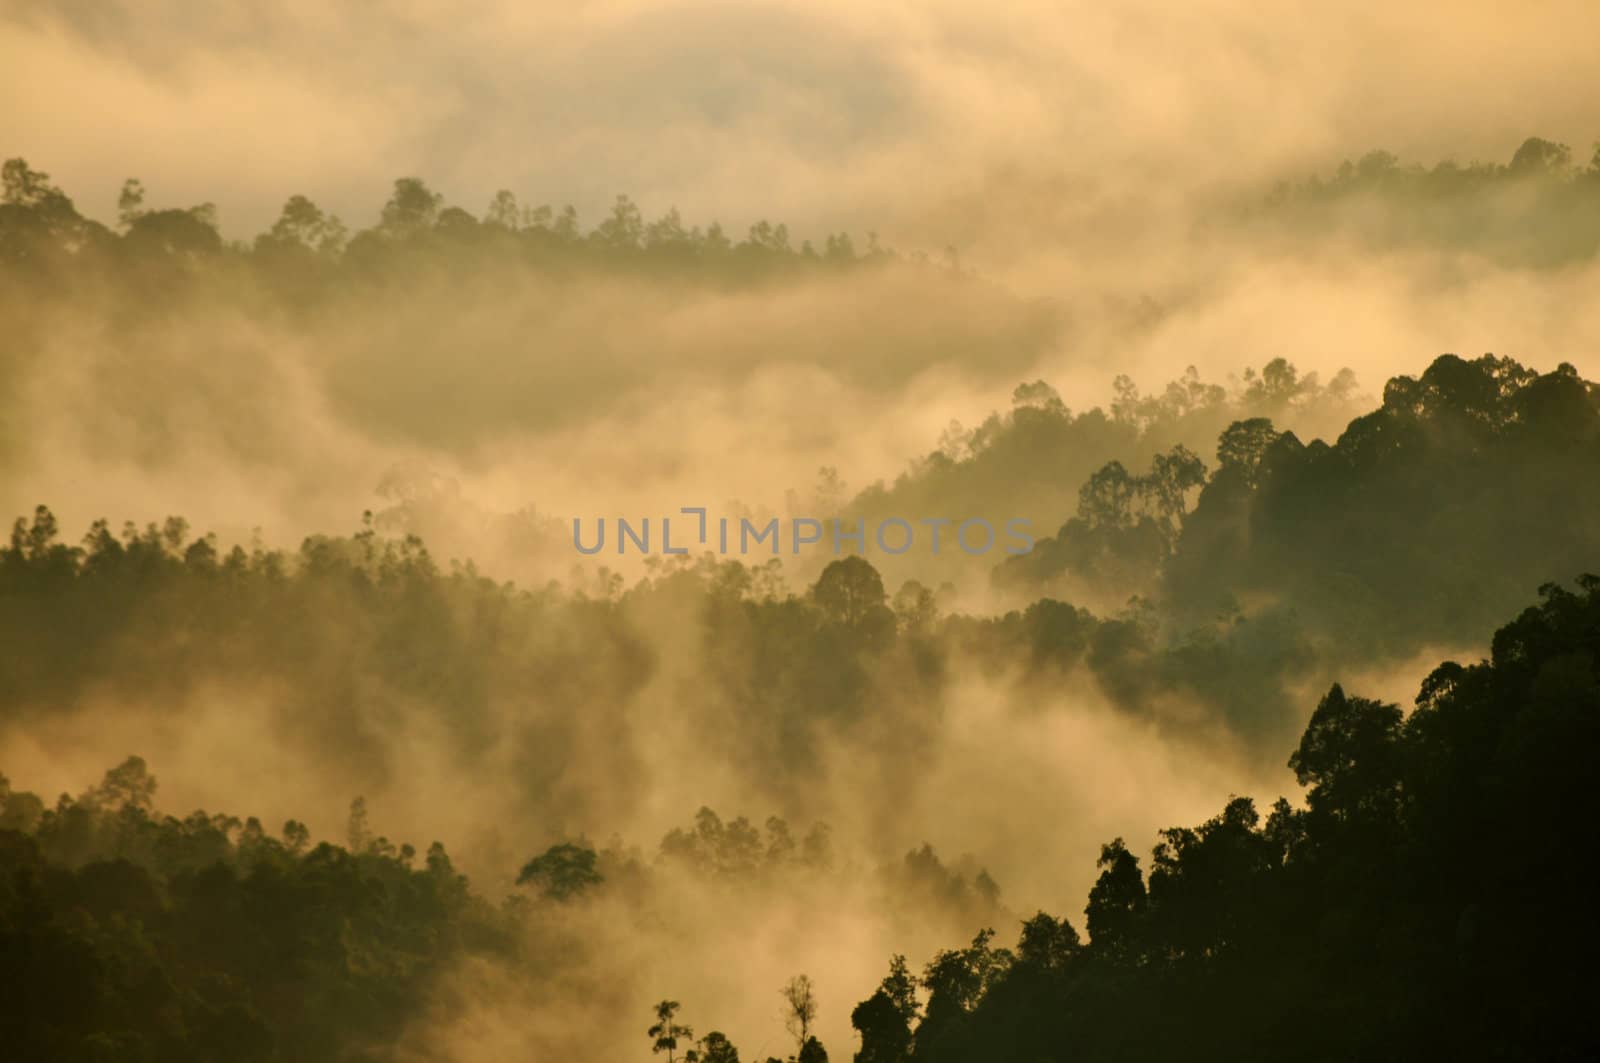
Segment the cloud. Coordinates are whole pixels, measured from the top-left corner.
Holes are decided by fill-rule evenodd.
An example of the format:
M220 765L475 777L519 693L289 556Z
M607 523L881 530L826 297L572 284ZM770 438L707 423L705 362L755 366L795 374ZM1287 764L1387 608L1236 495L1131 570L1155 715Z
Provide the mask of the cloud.
M694 216L720 215L739 224L775 213L804 229L893 223L895 237L935 249L964 234L937 221L939 205L966 188L1004 190L1010 173L1038 180L1090 178L1110 197L1131 182L1142 197L1333 163L1345 154L1379 144L1425 156L1501 157L1531 132L1586 143L1595 119L1571 75L1585 67L1593 10L1578 1L1531 4L1509 26L1494 3L1451 4L1446 20L1431 6L1291 4L1268 13L1234 0L1210 0L1177 8L1147 0L1117 3L732 3L672 2L447 5L408 1L344 7L185 2L49 4L24 0L0 22L8 91L31 102L0 119L0 140L78 188L110 191L131 168L162 196L216 199L232 232L259 230L291 191L305 192L364 224L389 177L419 172L474 210L499 186L598 212L621 190L657 211L675 203Z

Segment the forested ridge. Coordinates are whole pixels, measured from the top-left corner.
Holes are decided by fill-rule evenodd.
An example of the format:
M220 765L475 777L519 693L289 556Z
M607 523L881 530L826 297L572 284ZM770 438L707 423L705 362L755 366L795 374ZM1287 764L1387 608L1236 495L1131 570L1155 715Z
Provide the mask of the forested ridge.
M502 192L474 214L413 176L397 180L364 229L295 194L266 232L234 241L210 204L171 208L131 179L104 223L22 158L4 163L0 210L0 476L19 476L0 575L0 1058L24 1060L387 1060L664 1058L670 1063L955 1063L980 1060L1595 1058L1596 927L1586 855L1600 691L1600 388L1569 335L1480 311L1449 327L1516 337L1536 354L1437 354L1408 331L1380 346L1355 316L1389 304L1352 299L1347 352L1254 307L1262 277L1284 269L1288 312L1332 298L1329 275L1363 267L1380 290L1407 277L1430 330L1462 291L1557 292L1521 315L1535 320L1585 284L1600 249L1600 158L1532 137L1507 162L1412 164L1376 151L1316 178L1204 195L1183 232L1206 274L1069 292L1081 263L1021 293L960 258L758 220L742 236L620 197L597 223ZM570 548L571 519L694 503L767 517L790 517L1031 520L1035 547L1022 557L831 552L585 559ZM1371 376L1366 346L1418 359ZM1075 256L1137 236L1111 222ZM764 497L715 497L735 474Z
M941 685L964 662L1047 686L1083 668L1124 711L1142 713L1164 686L1199 699L1264 751L1295 717L1288 679L1333 646L1332 661L1462 635L1533 570L1594 555L1595 388L1566 366L1541 376L1508 359L1443 357L1418 378L1401 377L1331 445L1277 432L1264 417L1234 422L1221 435L1215 472L1181 446L1135 478L1114 462L1087 479L1076 517L1035 556L1002 565L1001 579L1047 578L1059 551L1153 542L1151 597L1107 618L1049 597L1002 616L944 615L936 592L911 581L891 596L870 561L849 557L797 592L777 565L689 558L635 584L517 589L460 564L441 569L420 541L377 534L310 538L296 553L222 546L178 520L114 533L103 520L70 546L47 508L17 522L0 556L0 620L9 647L0 684L13 723L72 713L93 698L155 696L178 706L208 676L275 676L280 726L300 755L384 773L384 732L409 713L446 711L444 758L466 766L490 744L520 744L533 761L522 799L556 818L602 814L560 761L627 778L633 752L593 738L614 728L664 663L651 627L690 619L703 642L696 677L720 693L696 710L717 755L748 766L745 786L779 804L804 794L825 744L841 740L893 779L914 776L920 744L936 741ZM917 977L899 960L882 990L852 1011L863 1061L1017 1058L1348 1058L1384 1054L1585 1059L1595 1040L1579 1017L1595 983L1579 962L1596 935L1583 910L1584 874L1564 841L1596 811L1583 779L1599 706L1600 578L1583 576L1576 592L1556 587L1494 637L1489 661L1436 668L1410 712L1333 688L1322 698L1289 762L1307 793L1264 814L1242 796L1200 826L1167 830L1146 864L1122 838L1105 844L1082 928L1043 913L1025 921L1014 949L984 929L969 946L937 954ZM4 786L6 955L13 968L7 1023L23 1058L359 1058L379 1054L450 965L469 955L538 966L526 943L528 922L596 895L648 906L650 869L625 849L576 839L531 855L517 881L471 891L437 842L425 855L371 834L358 801L345 847L318 843L293 819L277 833L228 815L158 816L145 762L133 757L89 791L53 804ZM692 828L663 838L654 864L732 884L828 873L827 829L797 837L777 818L762 829L703 809ZM883 864L886 888L917 891L956 924L1005 912L994 880L952 871L927 847ZM1291 607L1246 615L1212 588L1260 588ZM695 1037L673 1014L663 1021L703 1058L735 1058L725 1036ZM1461 524L1464 511L1515 520L1521 556L1498 556L1505 527ZM1449 574L1476 569L1485 576L1463 596ZM1210 608L1224 619L1185 630L1183 616ZM600 716L583 720L561 710L574 694ZM1118 571L1077 559L1087 579ZM814 1060L822 1045L802 1037L795 1050ZM875 740L887 726L902 736L889 750Z
M148 268L160 260L190 264L224 255L282 275L288 293L303 299L331 280L340 264L357 276L390 267L459 264L469 255L515 258L562 269L630 266L666 275L748 281L807 267L852 265L902 257L926 261L923 251L904 256L881 246L875 232L860 240L844 232L823 234L819 244L793 235L786 223L758 220L739 238L716 222L689 224L674 207L651 220L631 197L619 194L603 219L586 229L574 207L527 203L503 188L477 213L448 202L418 176L399 177L372 227L354 229L301 193L287 198L274 224L247 242L224 239L214 204L154 208L142 180L128 178L117 195L114 227L84 215L69 195L20 157L6 161L0 213L0 261L34 270L95 265ZM1229 221L1278 227L1299 238L1310 226L1346 226L1367 242L1478 252L1524 266L1549 267L1593 257L1600 246L1600 145L1587 161L1564 143L1529 136L1505 162L1441 160L1428 167L1381 148L1344 162L1334 172L1278 182L1270 191L1249 196L1227 213ZM959 268L953 248L941 253L942 265Z
M1233 611L1251 599L1286 609L1318 634L1357 654L1401 653L1438 640L1480 637L1547 568L1580 569L1592 555L1600 520L1591 486L1600 475L1600 391L1567 363L1543 374L1510 358L1443 355L1417 377L1399 376L1386 383L1380 407L1355 418L1331 443L1280 430L1263 415L1236 420L1220 433L1210 474L1199 457L1183 447L1155 457L1142 475L1114 461L1098 469L1081 486L1076 515L1029 554L1008 561L998 574L1002 582L1034 587L1072 578L1156 597L1181 615L1197 618Z
M863 1042L856 1060L1426 1058L1573 1060L1592 1058L1600 1041L1591 1012L1598 979L1590 959L1600 928L1589 909L1591 864L1571 847L1599 810L1588 770L1600 730L1600 577L1587 575L1572 589L1547 585L1539 602L1496 633L1490 658L1470 667L1445 661L1424 680L1412 711L1331 688L1320 701L1289 763L1305 791L1302 804L1279 799L1264 818L1250 798L1238 797L1206 823L1164 831L1145 864L1121 837L1104 845L1084 916L1085 942L1069 921L1041 913L1023 923L1015 948L998 947L990 930L928 962L914 998L895 972L851 1016Z
M853 743L860 755L910 772L918 736L932 736L947 679L967 666L1028 682L1082 672L1128 713L1148 713L1167 696L1195 702L1247 740L1273 748L1299 725L1293 685L1309 668L1332 672L1437 646L1479 643L1549 568L1581 571L1600 543L1600 511L1589 485L1600 475L1600 391L1565 365L1543 376L1507 358L1442 356L1423 375L1390 380L1381 407L1352 421L1334 443L1304 442L1260 416L1234 422L1221 432L1213 466L1179 443L1137 476L1113 461L1086 477L1074 516L1029 554L1000 563L993 579L1026 606L990 616L949 610L942 590L913 578L887 585L873 556L831 565L815 582L793 587L781 561L675 558L630 585L603 570L591 581L523 588L489 579L468 562L441 566L417 538L389 538L368 523L352 536L312 536L296 552L222 545L176 518L142 528L98 522L73 546L46 507L18 521L0 557L0 628L17 651L0 664L9 719L72 711L89 696L160 692L177 702L208 680L244 674L283 684L276 712L308 754L351 758L383 772L382 736L406 716L443 714L444 755L469 759L492 743L588 750L619 771L630 755L599 738L663 674L699 685L693 716L760 793L796 792L823 737ZM1074 415L1049 402L1020 405L962 457L913 474L894 489L921 491L927 478L986 468L992 454L1059 448L1082 423L1127 423L1127 413ZM555 764L528 782L530 798L566 808L570 782ZM687 657L664 649L657 635L671 629L686 640ZM875 745L886 725L911 740L887 751ZM584 721L561 711L572 698L591 707ZM1269 382L1293 369L1269 365Z
M1573 591L1555 586L1494 637L1491 657L1477 665L1441 664L1423 681L1412 712L1332 688L1321 700L1288 763L1306 790L1302 805L1279 799L1264 820L1250 798L1236 798L1205 824L1163 831L1146 868L1121 837L1105 844L1084 915L1085 941L1069 921L1041 913L1025 921L1015 948L997 946L993 930L930 959L919 978L897 957L881 990L852 1010L861 1060L1244 1058L1343 1059L1374 1056L1589 1059L1598 1041L1587 1007L1597 987L1589 957L1600 931L1588 912L1588 864L1570 846L1599 810L1586 777L1600 716L1600 577L1589 575ZM1 1025L14 1059L352 1059L382 1053L439 968L464 949L517 961L513 925L549 914L524 900L494 907L473 895L436 842L418 868L414 849L371 836L361 803L352 806L348 847L309 845L307 828L291 820L276 837L255 820L197 812L181 820L152 813L155 780L135 757L76 799L64 795L54 806L0 782L0 935L8 985ZM823 840L794 845L786 825L769 821L765 838L742 820L728 825L706 810L693 830L664 838L660 857L725 874L769 860L827 861ZM564 844L528 862L520 878L549 904L577 903L612 886L591 848ZM718 1032L697 1042L668 1000L651 1037L726 1062L738 1051ZM801 1036L799 1059L826 1058L820 1042Z
M385 441L415 441L447 453L468 454L520 432L570 425L676 380L742 379L772 365L827 366L881 394L926 364L954 364L977 352L1002 367L1033 357L1061 327L1061 311L1048 301L1021 297L944 259L899 252L841 233L800 241L781 223L757 221L739 238L714 223L690 226L673 209L652 222L624 195L597 224L581 225L572 209L523 208L505 191L480 217L445 202L419 178L399 178L369 227L352 230L301 195L288 199L277 222L250 242L224 239L214 206L156 207L140 181L129 180L109 225L90 217L48 176L18 157L5 162L0 216L0 313L14 333L0 356L24 398L34 383L52 405L64 397L52 371L83 364L101 385L76 398L98 405L117 388L139 400L91 417L86 443L98 459L127 454L154 465L169 459L186 429L204 428L204 446L253 464L308 445L292 420L309 380L339 423ZM35 437L18 426L0 429L0 462L43 462ZM902 305L936 296L919 316L900 315ZM242 402L251 388L270 402Z
M1427 166L1380 148L1343 163L1332 173L1279 183L1265 201L1240 208L1241 219L1299 236L1318 229L1344 231L1369 248L1424 247L1480 253L1493 260L1518 267L1555 268L1592 258L1600 244L1600 144L1592 144L1588 158L1568 145L1540 137L1527 137L1506 162L1446 159Z
M355 279L376 271L460 264L469 256L498 260L502 266L514 258L554 269L630 266L665 274L746 281L809 264L820 267L859 264L895 256L870 235L859 250L849 233L827 234L819 249L806 239L795 245L786 224L761 220L752 224L743 238L732 238L720 224L687 225L675 208L650 221L627 195L619 195L607 217L585 230L574 207L526 206L509 190L500 190L480 216L448 204L419 177L397 178L374 226L354 232L303 194L289 197L273 225L249 242L229 242L222 237L214 204L152 208L142 181L128 178L118 195L115 229L82 214L70 196L21 158L5 162L3 200L0 204L0 261L32 271L148 268L159 263L216 268L222 260L234 260L282 278L284 295L304 299L331 285L341 266Z
M270 830L259 819L197 810L181 818L159 811L157 777L133 755L79 795L62 794L53 805L0 777L0 965L11 989L0 1008L8 1060L335 1060L389 1058L462 963L487 963L501 981L569 976L581 941L560 934L564 908L601 892L641 911L655 909L654 891L686 882L737 896L786 879L792 888L836 873L826 825L817 823L798 835L775 815L758 827L742 816L725 820L708 807L662 837L651 858L615 842L598 850L586 842L556 844L529 858L514 879L473 889L437 840L424 852L374 832L363 797L352 801L342 843L315 841L308 825L293 818ZM1002 915L997 886L985 871L948 866L926 845L874 870L886 890L941 912L951 927Z
M294 820L269 833L258 820L197 811L181 819L154 813L155 780L135 756L76 799L64 794L53 806L0 780L4 877L0 881L0 959L7 987L0 1027L8 1058L20 1060L231 1060L371 1058L387 1049L443 964L462 950L511 951L507 917L473 895L438 843L420 859L411 846L356 839L349 849L325 843L309 846L307 828Z

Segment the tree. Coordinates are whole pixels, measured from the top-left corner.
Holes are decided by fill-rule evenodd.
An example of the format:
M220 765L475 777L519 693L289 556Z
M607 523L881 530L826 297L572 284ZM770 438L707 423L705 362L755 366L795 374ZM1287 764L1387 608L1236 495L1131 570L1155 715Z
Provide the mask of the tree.
M912 1042L912 1025L917 1017L916 982L903 955L892 956L889 972L871 997L857 1005L851 1015L851 1023L861 1036L861 1048L855 1056L856 1063L900 1063L909 1058Z
M1017 950L1019 963L1038 970L1063 971L1082 947L1077 933L1066 918L1059 920L1040 910L1035 916L1023 923Z
M803 1050L810 1039L810 1028L817 1015L817 1004L813 984L807 975L802 973L791 979L780 992L785 1005L785 1027L796 1038L797 1050Z
M893 617L887 606L887 595L880 575L874 566L858 555L851 555L832 562L825 567L812 591L813 599L829 618L847 627L860 627L882 622L886 617L892 625Z
M347 846L352 853L360 853L366 850L373 840L369 826L367 806L364 796L358 796L350 803L347 825Z
M48 173L32 170L23 158L11 158L0 169L0 240L11 234L21 238L23 231L30 231L47 241L60 242L64 237L69 239L84 231L84 221L78 213L71 199L50 181Z
M1517 174L1541 174L1568 169L1571 162L1571 151L1570 146L1531 136L1521 144L1514 154L1509 166L1511 172Z
M880 989L887 997L907 1025L915 1021L918 1009L916 999L916 978L911 974L906 958L903 954L895 954L891 960L889 972L880 984Z
M285 847L292 855L297 856L304 852L309 844L310 836L309 829L298 820L290 819L285 822L282 831Z
M23 207L33 207L49 197L59 194L59 190L50 184L47 173L32 170L22 157L7 159L0 169L0 203Z
M639 246L643 236L644 226L640 209L627 195L618 195L609 216L595 229L594 240L611 250L633 250Z
M1138 493L1138 483L1120 461L1112 461L1103 466L1090 476L1079 491L1077 512L1079 519L1091 528L1123 529L1132 524L1134 517L1131 506Z
M135 178L128 178L121 188L118 199L118 214L121 225L125 228L131 227L144 213L143 205L146 193L141 181Z
M431 191L421 179L408 177L395 180L391 197L382 209L380 228L394 235L408 235L433 226L444 197Z
M186 209L166 209L151 211L141 211L128 215L125 245L147 258L162 257L177 260L195 260L219 253L222 249L222 240L217 228L215 209L212 204L203 204Z
M798 1052L796 1063L828 1063L828 1055L822 1044L814 1037L808 1037Z
M711 1031L699 1042L700 1048L699 1063L740 1063L738 1051L725 1034L719 1031Z
M1182 445L1176 445L1168 453L1158 455L1152 459L1150 472L1139 480L1139 489L1149 511L1171 538L1175 537L1181 526L1189 492L1205 484L1206 472L1205 465L1199 457Z
M662 1052L667 1053L669 1063L674 1063L675 1055L680 1039L688 1040L693 1038L692 1028L676 1023L675 1018L681 1006L679 1002L671 1000L663 1000L655 1006L656 1023L647 1030L647 1036L653 1039L652 1052L658 1054Z
M1260 378L1260 386L1262 397L1271 400L1281 402L1291 398L1301 386L1296 368L1283 357L1278 357L1271 360L1263 367Z
M854 1057L855 1063L902 1063L909 1058L912 1041L912 1031L906 1018L889 993L880 988L870 997L856 1006L851 1014L851 1024L856 1029L861 1040L861 1047Z
M485 223L513 232L520 228L521 215L515 195L510 190L502 189L496 192L489 206L484 219Z
M918 581L906 580L892 599L892 609L901 625L908 631L924 632L931 628L938 617L938 601L933 591Z
M691 249L699 234L685 230L679 211L674 206L663 216L645 227L643 235L644 246L653 249Z
M1013 391L1012 400L1014 408L1024 408L1043 409L1066 416L1068 411L1056 389L1043 380L1037 380L1030 383L1019 384Z
M1262 459L1278 435L1269 419L1262 417L1256 417L1232 423L1220 436L1218 446L1218 461L1223 469L1237 470L1247 484L1255 486Z
M1146 889L1137 859L1128 849L1120 837L1103 846L1097 864L1101 873L1091 890L1085 911L1088 931L1097 948L1118 949L1127 941L1146 902Z
M1313 813L1342 821L1371 821L1392 819L1398 812L1401 774L1399 742L1403 717L1397 705L1346 696L1340 685L1335 683L1320 701L1289 764L1301 785L1310 787L1308 801Z
M257 248L263 250L299 249L330 256L337 255L343 248L347 234L345 227L336 216L326 214L304 195L293 195L284 205L277 220L269 231L257 238Z
M562 843L551 847L525 864L516 879L518 885L535 884L546 898L559 901L568 900L601 883L604 877L596 870L597 855L594 850L568 843Z
M156 778L149 773L144 759L137 756L130 756L119 766L106 772L101 784L89 795L91 800L101 808L112 810L131 808L149 812L158 783Z
M435 221L435 229L443 234L465 237L469 236L479 228L479 221L468 211L459 207L450 206L442 209L438 214Z

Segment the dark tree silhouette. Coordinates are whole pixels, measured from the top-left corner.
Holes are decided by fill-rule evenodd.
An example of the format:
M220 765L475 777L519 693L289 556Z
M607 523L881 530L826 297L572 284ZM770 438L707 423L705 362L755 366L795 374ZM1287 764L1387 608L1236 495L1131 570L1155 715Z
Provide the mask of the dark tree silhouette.
M603 876L596 870L597 856L594 850L569 843L563 843L551 847L525 864L517 876L517 885L536 884L543 896L560 901L577 896L603 882Z
M1146 883L1136 858L1119 838L1104 847L1086 911L1091 940L1082 944L1070 925L1042 913L1024 923L1015 954L990 948L987 931L967 949L939 953L926 972L929 1006L908 1040L890 993L881 988L852 1012L864 1060L1112 1059L1375 1058L1396 1052L1408 1058L1588 1059L1600 1048L1586 1005L1600 986L1590 955L1600 944L1600 926L1589 916L1591 873L1573 845L1600 810L1587 765L1600 738L1600 576L1583 576L1577 592L1546 585L1540 602L1495 634L1491 659L1468 667L1446 661L1423 682L1412 713L1332 687L1316 708L1289 762L1307 791L1303 810L1280 798L1263 824L1250 798L1237 797L1203 825L1161 831Z
M780 991L784 1004L784 1018L785 1026L796 1041L798 1051L803 1053L808 1043L814 1040L810 1035L811 1026L817 1015L818 1006L812 982L806 974L800 974L791 979Z
M647 1034L652 1040L652 1052L657 1054L665 1052L669 1063L673 1063L680 1041L692 1040L693 1033L691 1028L676 1021L676 1016L681 1007L678 1001L663 1000L655 1006L656 1022L647 1030Z

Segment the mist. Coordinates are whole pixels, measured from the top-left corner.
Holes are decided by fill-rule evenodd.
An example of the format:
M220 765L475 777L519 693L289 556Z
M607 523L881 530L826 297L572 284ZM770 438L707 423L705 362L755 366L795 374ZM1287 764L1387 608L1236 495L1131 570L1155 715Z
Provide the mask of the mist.
M261 5L20 2L0 14L0 149L0 510L17 522L0 564L0 821L14 865L85 876L123 860L150 878L151 912L185 912L215 864L240 882L343 868L428 913L360 924L413 950L315 1026L294 1027L281 985L234 1002L279 1038L250 1058L613 1059L644 1052L653 1007L675 999L698 1038L720 1029L751 1059L817 1059L786 1033L779 987L806 972L822 1000L811 1032L842 1060L868 1032L851 1018L900 955L931 1002L936 960L989 927L1003 946L1035 912L1057 913L1113 949L1083 918L1126 842L1166 875L1182 863L1170 827L1289 795L1257 838L1317 819L1320 778L1302 767L1319 706L1441 704L1439 662L1499 664L1497 630L1600 557L1600 450L1600 114L1582 88L1599 22L1588 4L1425 7L1203 4L718 3ZM616 520L689 527L684 508L761 523L1025 522L1029 551L831 549L624 551ZM235 1015L181 976L188 1032ZM593 557L574 538L603 519L614 537Z

